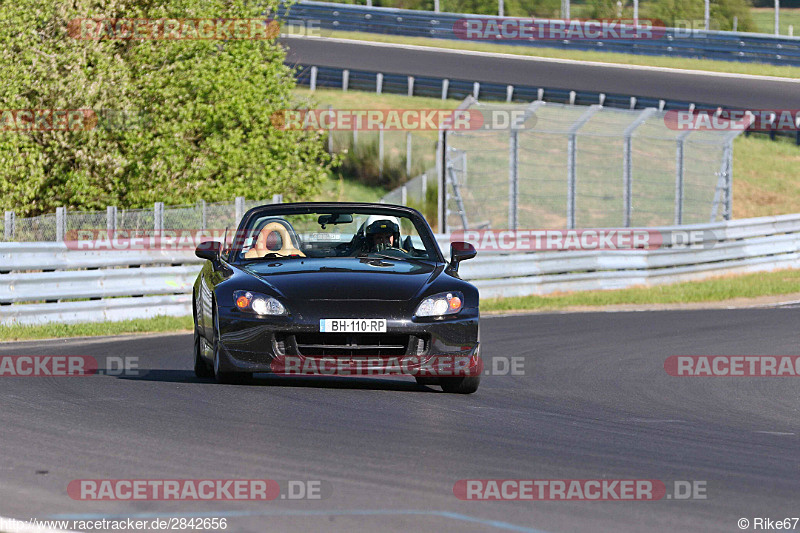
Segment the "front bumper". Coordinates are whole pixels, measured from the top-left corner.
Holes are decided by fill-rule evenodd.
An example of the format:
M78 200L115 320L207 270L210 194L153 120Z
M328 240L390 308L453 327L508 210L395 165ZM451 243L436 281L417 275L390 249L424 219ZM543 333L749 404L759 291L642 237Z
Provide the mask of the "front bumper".
M479 313L477 308L464 308L460 314L441 319L387 318L387 332L381 335L320 333L320 317L278 317L260 318L245 314L234 309L220 310L220 369L227 372L271 373L293 375L304 374L343 375L408 375L430 377L477 375L482 371L479 349ZM351 318L340 314L334 318Z

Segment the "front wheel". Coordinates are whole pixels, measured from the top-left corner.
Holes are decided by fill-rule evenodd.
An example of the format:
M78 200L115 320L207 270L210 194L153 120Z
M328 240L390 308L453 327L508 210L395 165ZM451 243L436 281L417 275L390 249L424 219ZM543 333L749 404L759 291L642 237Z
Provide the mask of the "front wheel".
M456 378L452 377L444 378L440 378L439 381L443 391L447 393L464 394L471 394L477 391L480 383L480 376L469 376L465 377L460 377Z

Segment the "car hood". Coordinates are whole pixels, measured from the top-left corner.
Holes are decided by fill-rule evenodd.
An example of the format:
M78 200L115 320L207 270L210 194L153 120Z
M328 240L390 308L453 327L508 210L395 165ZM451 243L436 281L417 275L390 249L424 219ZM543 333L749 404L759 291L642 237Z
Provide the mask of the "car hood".
M242 270L268 284L273 291L290 300L359 300L408 301L418 296L436 277L444 267L434 263L383 259L331 258L317 259L307 258L286 260L267 259L242 265Z

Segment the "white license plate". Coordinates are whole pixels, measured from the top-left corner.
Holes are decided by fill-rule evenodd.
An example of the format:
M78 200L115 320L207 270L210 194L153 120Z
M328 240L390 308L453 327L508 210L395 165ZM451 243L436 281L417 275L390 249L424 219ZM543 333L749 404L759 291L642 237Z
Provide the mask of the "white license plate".
M320 331L328 333L385 333L387 330L387 319L320 319Z

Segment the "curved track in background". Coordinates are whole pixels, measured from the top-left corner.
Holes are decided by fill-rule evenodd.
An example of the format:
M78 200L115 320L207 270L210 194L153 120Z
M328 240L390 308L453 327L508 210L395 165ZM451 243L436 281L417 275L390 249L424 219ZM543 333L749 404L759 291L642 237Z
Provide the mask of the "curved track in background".
M733 75L719 75L712 73L697 73L666 69L640 68L633 66L604 64L509 55L479 53L413 46L403 46L338 39L288 37L280 40L288 48L287 61L292 63L422 76L445 77L476 81L537 86L580 91L584 90L721 105L733 108L800 109L800 80L770 79Z
M145 375L135 378L100 376L80 378L0 378L0 516L21 518L53 516L142 517L189 515L228 517L231 531L342 531L365 530L520 531L736 531L739 517L797 517L800 482L797 465L800 405L796 378L679 378L666 375L663 361L672 354L797 355L798 309L757 310L562 314L483 318L482 333L484 358L523 356L525 376L486 376L476 395L458 397L415 385L412 379L335 379L258 377L249 385L219 385L194 378L190 366L192 338L189 334L14 343L0 346L0 355L45 355L138 356ZM328 480L332 496L321 501L227 502L80 502L66 496L68 482L81 478L100 479L264 478ZM452 495L454 481L467 478L614 479L704 480L708 486L707 500L639 502L463 502Z

